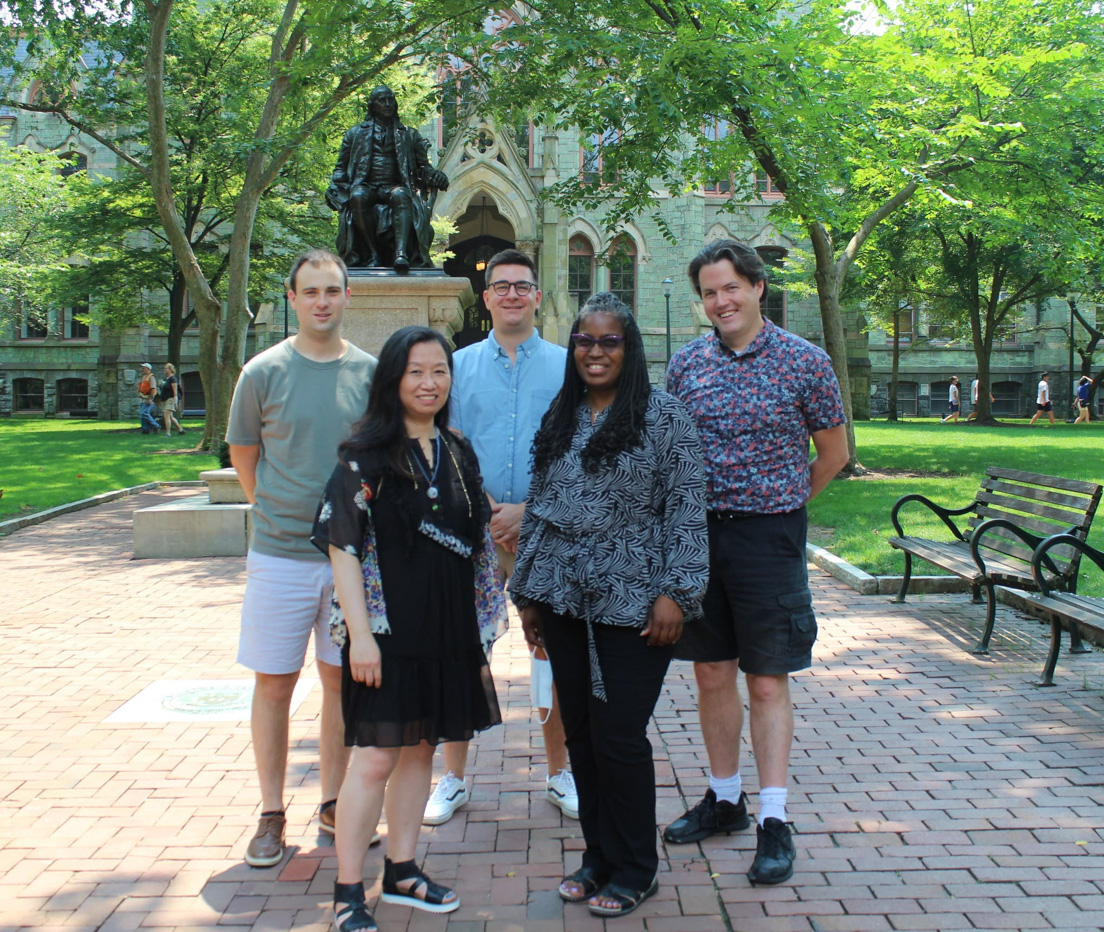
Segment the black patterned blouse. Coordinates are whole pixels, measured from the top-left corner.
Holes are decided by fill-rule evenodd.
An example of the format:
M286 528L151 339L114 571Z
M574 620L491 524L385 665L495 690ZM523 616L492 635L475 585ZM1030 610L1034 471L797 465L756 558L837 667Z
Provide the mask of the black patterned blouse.
M686 618L697 617L708 579L708 552L702 463L697 432L683 403L663 391L652 391L646 408L644 442L592 476L583 470L579 454L604 417L591 424L589 406L584 403L578 411L576 431L569 451L540 476L533 476L521 529L519 551L509 590L518 608L540 601L555 611L591 622L644 628L649 610L659 595L666 595L681 607Z

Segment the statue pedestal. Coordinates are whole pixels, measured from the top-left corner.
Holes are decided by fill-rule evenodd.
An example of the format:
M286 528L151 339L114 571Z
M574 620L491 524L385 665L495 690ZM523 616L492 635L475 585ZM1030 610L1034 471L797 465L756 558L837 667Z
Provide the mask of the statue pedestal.
M463 327L464 312L476 302L469 279L448 277L439 272L413 272L408 275L351 272L349 278L351 296L343 318L342 333L345 338L372 355L378 356L384 342L397 329L410 325L428 326L439 332L451 343L453 335Z

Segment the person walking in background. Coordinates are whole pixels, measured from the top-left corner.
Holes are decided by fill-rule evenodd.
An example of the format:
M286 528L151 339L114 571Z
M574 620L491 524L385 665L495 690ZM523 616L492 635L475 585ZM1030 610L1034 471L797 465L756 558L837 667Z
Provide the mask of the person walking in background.
M1077 417L1074 423L1089 423L1090 419L1090 402L1091 380L1090 376L1082 376L1079 381L1076 393L1076 400L1078 411Z
M261 794L261 816L244 858L253 867L276 865L284 856L286 823L284 792L287 765L290 705L313 630L318 674L322 687L321 731L319 742L321 788L320 831L334 833L336 799L348 764L341 717L341 659L339 649L331 643L328 628L333 585L330 563L309 541L319 495L337 462L337 447L364 413L376 359L341 338L341 322L350 292L345 264L331 252L319 249L298 256L291 268L287 298L298 319L298 333L252 358L242 370L232 400L226 439L244 493L252 504L253 529L248 551L238 662L256 673L251 716L253 746Z
M571 330L572 350L562 388L542 422L534 442L533 478L522 523L517 563L509 589L520 610L528 644L547 649L558 691L567 743L579 796L579 816L586 845L580 868L563 879L558 894L568 902L589 901L590 913L607 918L628 914L657 890L655 770L646 730L685 619L697 616L709 574L700 444L685 406L668 394L650 387L642 337L630 309L611 293L600 293L588 298Z
M1049 373L1044 372L1041 376L1037 389L1036 412L1031 419L1029 426L1034 424L1039 417L1046 411L1051 425L1055 424L1055 418L1049 392Z
M674 656L694 663L701 728L710 766L709 786L703 799L665 829L664 840L678 845L749 827L739 756L744 713L738 687L738 671L745 672L749 703L750 734L759 778L757 850L747 877L752 883L775 884L791 878L796 851L786 819L787 780L794 722L788 675L810 666L817 628L806 572L806 506L849 461L844 411L831 360L823 350L764 319L761 310L767 287L765 266L755 249L733 240L719 240L706 246L689 265L689 277L715 329L678 350L668 366L668 389L685 403L700 432L707 484L710 573L701 622L688 626ZM817 454L808 459L810 438Z
M181 396L179 381L175 374L174 364L166 363L163 370L166 378L162 383L159 390L166 434L171 435L171 427L174 423L179 433L183 434L184 430L174 414L178 409L178 401Z
M940 423L954 422L958 420L960 413L961 406L960 401L960 390L959 381L957 376L952 375L949 380L948 397L948 414L942 419Z
M152 367L150 363L144 361L140 366L140 374L137 389L140 401L139 410L141 434L160 433L160 426L153 414L157 388L156 381L152 374Z
M448 343L432 328L409 326L394 333L383 346L364 417L340 449L340 457L319 504L312 540L331 560L340 615L334 628L341 647L342 705L345 745L353 749L348 773L337 800L335 843L339 867L334 890L334 923L338 930L368 930L376 927L365 900L364 861L384 805L388 828L381 901L443 914L459 908L457 892L431 882L415 861L418 834L431 783L433 751L437 742L468 740L477 732L502 721L485 651L505 621L506 610L488 527L490 511L471 444L448 429L452 360Z
M565 349L542 339L533 323L541 300L534 261L524 253L510 248L493 256L486 267L484 299L494 327L485 340L456 351L454 384L450 404L450 424L472 443L480 462L484 485L492 503L491 525L503 580L511 576L529 486L532 443L542 417L564 381ZM547 763L544 787L546 799L571 818L578 818L578 796L570 770L556 691L553 686L551 709L541 710L541 727ZM465 775L469 747L467 742L446 743L443 751L445 771L428 801L423 821L428 825L444 824L471 798ZM545 656L542 648L534 648L530 676Z

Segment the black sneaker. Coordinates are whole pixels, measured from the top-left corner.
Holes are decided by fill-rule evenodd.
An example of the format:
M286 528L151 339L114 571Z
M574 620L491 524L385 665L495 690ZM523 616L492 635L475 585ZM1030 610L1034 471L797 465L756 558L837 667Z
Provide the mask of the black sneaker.
M663 837L665 841L675 844L683 844L699 841L717 833L728 833L748 828L750 822L747 811L747 793L742 793L737 805L725 800L718 801L713 790L709 788L702 800L664 830Z
M752 884L778 884L790 879L793 874L793 863L796 857L796 850L788 824L776 818L766 818L762 826L757 826L757 849L753 863L746 876Z

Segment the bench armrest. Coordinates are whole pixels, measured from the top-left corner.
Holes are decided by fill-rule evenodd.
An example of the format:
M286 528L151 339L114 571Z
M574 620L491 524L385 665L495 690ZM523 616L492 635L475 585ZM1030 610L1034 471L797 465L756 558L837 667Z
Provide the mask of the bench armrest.
M991 530L1000 528L1009 531L1016 535L1034 551L1044 539L1026 531L1011 521L1003 518L992 518L982 522L975 527L969 541L971 556L982 574L988 578L985 562L980 552L983 536ZM1048 566L1053 570L1053 563Z
M919 502L927 507L942 519L951 531L955 539L960 541L965 539L962 533L954 522L950 520L951 517L971 513L975 510L977 502L973 502L961 509L946 509L936 504L926 497L916 493L910 493L898 499L891 510L891 522L898 536L902 537L906 536L899 521L898 514L903 505L910 502Z
M1035 550L1032 559L1032 573L1043 596L1049 596L1051 590L1043 572L1043 563L1046 562L1048 568L1054 571L1054 565L1047 556L1048 551L1057 546L1068 546L1088 557L1104 572L1104 553L1095 549L1073 534L1069 533L1059 533L1046 538ZM1076 577L1073 578L1074 585L1071 591L1075 590Z

